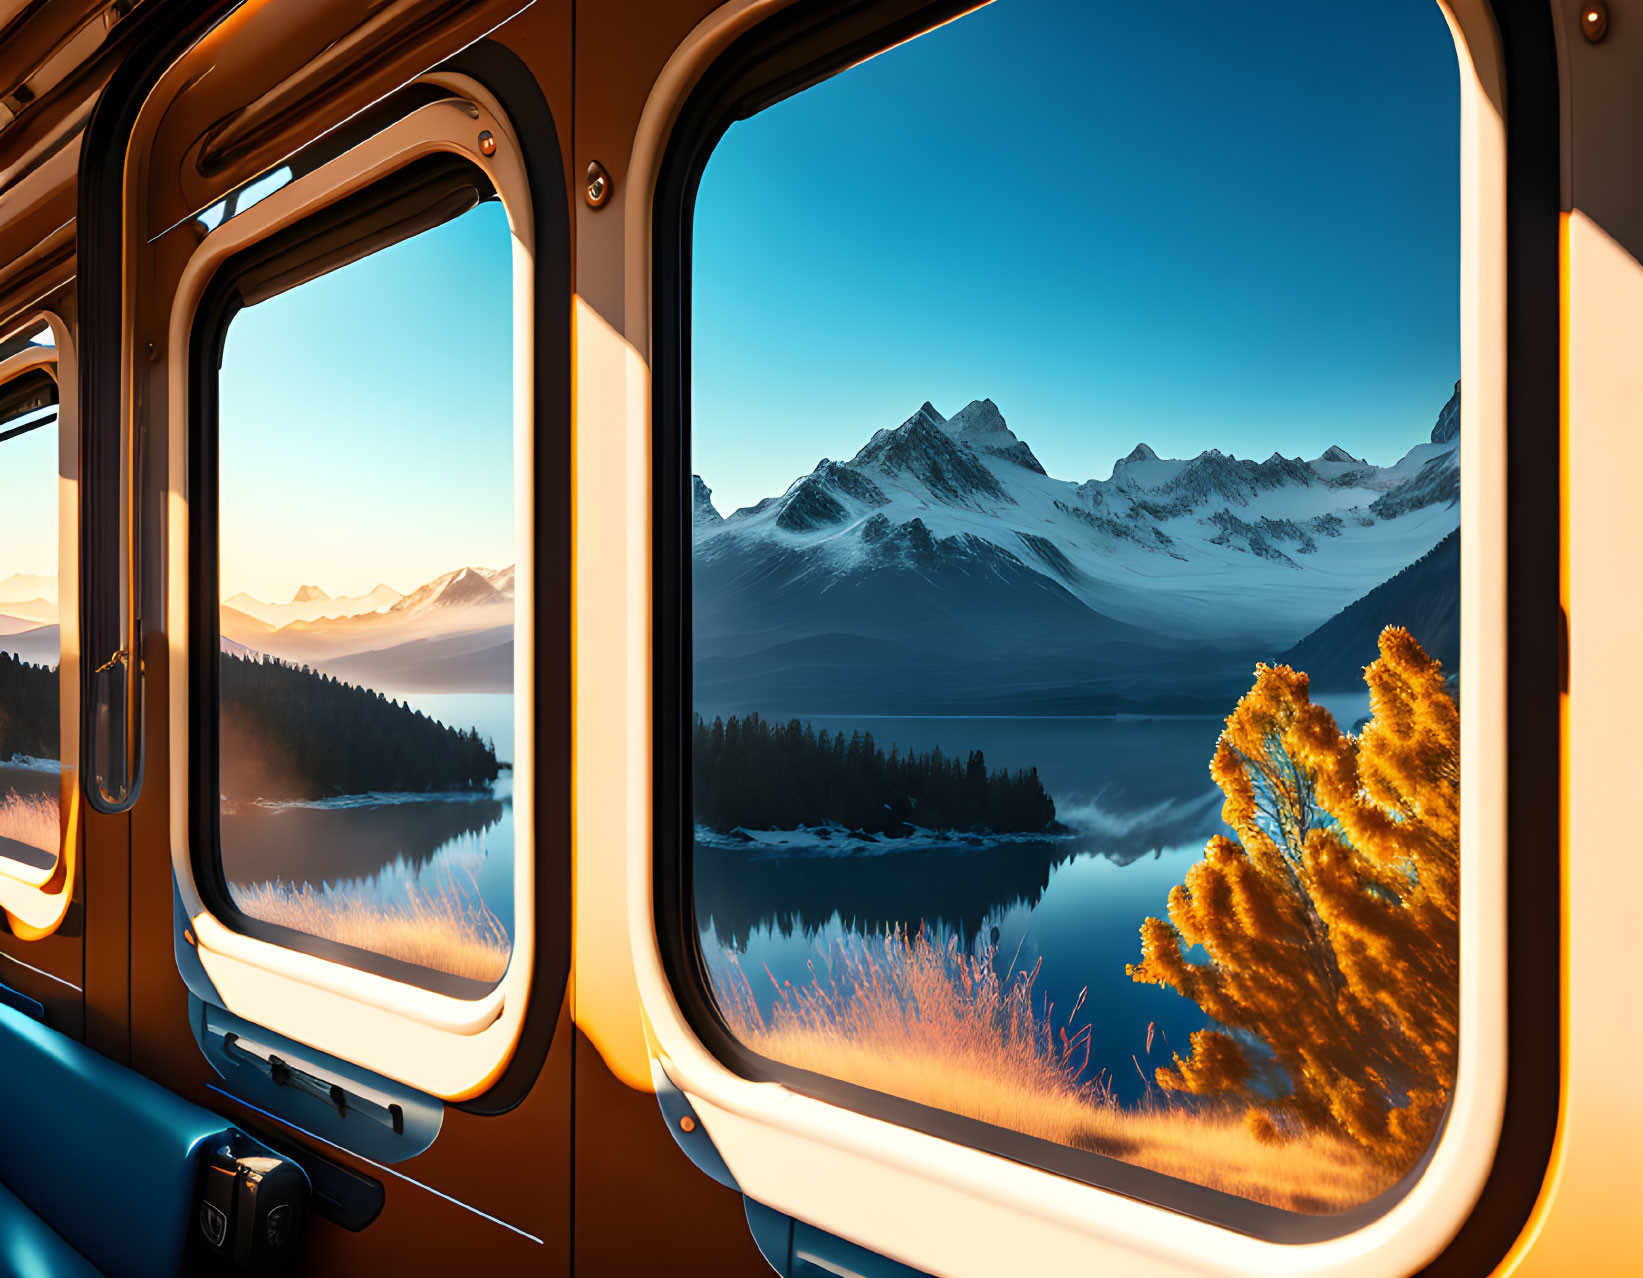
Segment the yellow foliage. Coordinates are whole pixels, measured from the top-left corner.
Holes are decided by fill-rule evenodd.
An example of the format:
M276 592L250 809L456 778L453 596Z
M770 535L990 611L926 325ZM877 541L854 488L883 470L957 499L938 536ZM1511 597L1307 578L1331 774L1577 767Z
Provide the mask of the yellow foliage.
M493 983L506 974L512 943L500 920L481 901L477 908L448 882L432 892L410 884L396 900L377 901L360 894L317 890L310 885L263 882L250 885L234 885L230 888L235 905L249 917L448 974Z
M1172 986L1228 1030L1195 1033L1190 1054L1156 1073L1165 1090L1241 1100L1261 1115L1250 1128L1261 1140L1276 1139L1287 1122L1348 1137L1390 1168L1407 1168L1429 1143L1455 1078L1458 1005L1459 717L1440 668L1404 628L1388 627L1380 636L1380 657L1365 670L1373 716L1357 739L1342 732L1326 709L1309 701L1307 675L1285 667L1257 666L1255 684L1228 719L1210 769L1225 796L1222 816L1238 837L1216 836L1168 900L1169 922L1149 917L1141 927L1142 961L1127 968L1133 980ZM1269 1049L1289 1091L1264 1083L1245 1046L1253 1037ZM1185 952L1202 945L1210 961L1193 964Z
M1059 1039L1045 1014L1034 1009L1035 968L1000 982L990 953L978 957L959 950L955 942L933 943L925 933L872 935L837 951L808 984L780 983L768 1014L759 1010L749 978L733 954L712 968L716 1003L728 1027L743 1044L771 1059L1021 1133L1095 1152L1284 1209L1327 1214L1355 1207L1390 1187L1396 1177L1353 1143L1332 1132L1287 1132L1216 1105L1122 1107L1100 1075L1095 1082L1077 1083L1087 1048L1082 1035Z

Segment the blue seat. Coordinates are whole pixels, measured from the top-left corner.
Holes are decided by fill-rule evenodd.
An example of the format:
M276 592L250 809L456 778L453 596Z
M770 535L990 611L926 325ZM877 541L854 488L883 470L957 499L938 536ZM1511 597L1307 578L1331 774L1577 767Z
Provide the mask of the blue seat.
M181 1270L204 1152L228 1136L224 1120L15 1010L0 1003L0 1272L9 1275L108 1275L112 1278L174 1278Z
M0 1275L4 1278L99 1278L98 1271L77 1251L48 1226L26 1205L0 1184Z

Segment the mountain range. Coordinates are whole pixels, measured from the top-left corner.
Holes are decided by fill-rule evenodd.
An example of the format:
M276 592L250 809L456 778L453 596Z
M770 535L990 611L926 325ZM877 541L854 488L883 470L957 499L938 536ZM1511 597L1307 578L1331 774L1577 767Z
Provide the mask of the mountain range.
M452 569L404 594L384 584L361 596L333 596L317 585L304 584L287 603L267 602L242 592L225 601L220 608L221 650L240 656L267 654L324 671L346 681L401 692L506 692L512 689L515 567L494 570L469 566ZM57 665L59 649L56 579L18 574L0 581L0 649L32 664Z
M722 517L700 475L692 477L694 652L696 706L705 712L1058 713L1226 708L1226 697L1247 688L1253 662L1276 659L1446 540L1459 526L1459 384L1428 432L1392 466L1376 466L1336 444L1314 458L1243 459L1212 448L1191 459L1165 459L1143 442L1114 464L1110 477L1079 482L1052 477L990 399L974 401L948 419L927 402L896 428L878 430L848 461L824 460L777 495ZM1339 628L1323 685L1357 680L1375 645L1354 669L1362 625L1349 621ZM1421 621L1449 636L1458 602L1458 561L1443 560L1455 574ZM1433 648L1452 663L1447 638Z
M0 652L9 652L28 663L55 666L59 661L58 598L57 583L55 577L17 573L0 581Z
M400 691L510 691L512 686L515 567L511 565L498 571L468 566L453 569L403 594L384 584L361 596L332 596L316 585L303 585L287 604L270 603L241 592L222 603L219 618L224 650L240 655L263 653L323 671L347 682Z

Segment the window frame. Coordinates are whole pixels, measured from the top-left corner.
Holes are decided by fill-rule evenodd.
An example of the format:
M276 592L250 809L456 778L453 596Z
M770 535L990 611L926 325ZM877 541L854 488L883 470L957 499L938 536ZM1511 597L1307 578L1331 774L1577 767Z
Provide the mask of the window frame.
M286 949L302 951L333 962L471 1002L481 1001L491 992L480 981L422 968L428 975L417 981L415 964L258 919L237 908L221 865L220 804L214 799L220 783L220 665L204 656L220 644L220 611L203 606L204 599L219 597L218 559L211 551L219 516L217 463L220 457L218 387L223 348L242 306L240 283L293 251L300 255L306 241L334 230L345 231L372 213L375 199L413 193L418 186L472 172L489 189L489 181L465 159L436 152L411 161L370 185L256 241L218 266L196 312L191 358L195 371L191 415L200 427L193 439L190 506L193 595L196 602L191 639L195 715L191 751L197 780L191 846L195 884L210 911L236 931ZM456 219L441 219L383 246L409 241ZM352 260L363 261L383 249L375 246ZM294 292L309 281L305 279L278 292ZM516 537L522 547L530 538Z
M538 261L563 249L552 220L542 220L520 139L496 98L473 77L446 71L427 77L450 95L415 107L359 144L302 174L204 235L181 275L171 311L171 349L188 355L172 361L167 551L170 581L198 584L198 512L189 508L191 440L215 424L199 418L204 381L214 395L217 367L198 358L213 282L232 258L437 154L455 155L489 178L507 213L513 240L514 471L520 566L515 618L515 824L513 952L503 980L479 998L454 997L337 961L339 946L327 958L307 936L301 951L235 928L234 916L195 859L216 857L216 823L200 834L200 793L201 718L215 722L216 700L201 695L200 667L214 656L218 600L173 587L167 601L170 664L172 865L180 909L179 947L185 977L201 972L211 988L193 992L256 1024L449 1101L473 1101L509 1073L537 987L551 991L562 978L560 933L568 927L568 902L551 900L557 865L555 830L536 816L556 783L539 770L540 742L553 759L554 706L536 694L537 661L556 657L555 602L537 588L536 564L545 558L537 507L539 488L541 413L554 411L554 395L538 400L535 317L541 298ZM488 129L500 143L492 157L479 152L477 136ZM201 634L211 635L213 653L195 653ZM557 282L551 265L543 282Z
M58 385L57 421L58 451L58 554L60 789L65 804L58 853L52 868L43 871L0 856L0 911L12 933L25 942L43 939L57 931L68 915L77 882L80 839L78 626L79 578L79 529L75 484L65 477L78 475L79 446L73 329L61 315L49 309L36 309L4 326L8 337L33 333L43 326L51 329L55 346L21 350L0 363L0 386L34 370L46 369Z
M1505 501L1528 487L1557 437L1527 413L1556 336L1523 303L1545 297L1545 264L1516 228L1537 226L1547 138L1531 126L1513 138L1509 186L1503 84L1510 71L1521 97L1543 104L1557 84L1525 49L1521 32L1546 20L1510 0L1437 0L1455 38L1461 93L1461 316L1463 405L1463 658L1472 695L1463 702L1462 1051L1451 1114L1418 1170L1370 1210L1312 1219L1285 1212L1277 1233L1203 1220L1186 1194L1160 1206L1099 1193L1104 1187L1140 1200L1143 1177L1096 1181L1043 1156L1042 1143L976 1122L768 1061L741 1048L715 1013L695 945L688 858L689 784L681 739L688 731L690 239L696 184L725 126L977 6L972 3L831 4L817 0L780 9L762 5L699 29L650 103L650 218L628 229L649 237L629 258L649 253L652 393L645 429L653 444L653 701L654 827L634 905L655 927L631 938L653 1063L690 1095L746 1193L914 1264L950 1263L955 1272L986 1272L981 1227L934 1230L891 1221L873 1204L895 1183L915 1198L954 1191L973 1209L994 1181L1006 1215L1037 1217L1068 1258L1135 1262L1138 1238L1155 1262L1201 1265L1213 1254L1225 1273L1372 1272L1414 1268L1466 1248L1503 1250L1515 1218L1468 1219L1478 1195L1523 1217L1544 1169L1556 1110L1555 1077L1523 1024L1556 1025L1556 991L1532 976L1538 964L1556 973L1556 905L1517 889L1556 880L1556 706L1555 571L1556 505ZM804 1196L772 1160L779 1146L783 1161L849 1168L854 1185ZM1507 765L1505 729L1548 725L1550 734L1522 733ZM1511 607L1504 592L1507 543L1515 553ZM1511 1113L1507 1111L1506 1047L1511 1043ZM1112 1161L1065 1150L1086 1167Z

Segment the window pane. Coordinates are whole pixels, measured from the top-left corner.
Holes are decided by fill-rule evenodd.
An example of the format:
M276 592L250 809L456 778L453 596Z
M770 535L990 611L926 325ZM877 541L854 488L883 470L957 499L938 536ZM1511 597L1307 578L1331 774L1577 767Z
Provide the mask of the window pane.
M39 873L55 866L61 842L61 796L58 599L59 531L59 436L56 405L0 420L0 857Z
M474 993L499 981L511 956L514 837L511 772L517 749L513 679L514 571L519 551L514 500L511 238L503 208L493 200L452 221L240 312L229 327L220 382L219 449L221 859L234 906L291 945L313 936L351 949L324 953L453 993ZM394 961L387 969L360 950Z
M1002 0L732 126L707 165L695 210L692 340L692 863L699 942L715 1001L730 1032L762 1057L1303 1214L1348 1211L1396 1188L1434 1139L1453 1085L1457 1045L1459 584L1458 81L1452 37L1432 0L1288 11L1249 3L1192 5L1161 34L1151 9L1079 0Z

